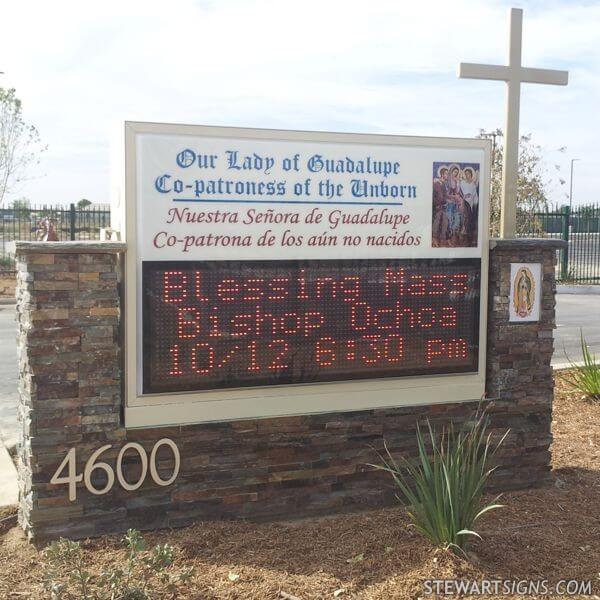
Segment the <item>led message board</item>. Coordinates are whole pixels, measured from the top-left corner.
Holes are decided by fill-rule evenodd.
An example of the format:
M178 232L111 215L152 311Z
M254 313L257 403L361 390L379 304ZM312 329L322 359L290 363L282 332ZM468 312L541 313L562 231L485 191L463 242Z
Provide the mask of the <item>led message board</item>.
M113 198L112 226L127 240L125 302L126 427L153 426L478 399L484 393L487 265L487 197L489 186L489 141L219 128L161 124L127 123L123 131L125 170Z
M435 260L379 260L353 261L221 261L178 263L146 262L143 271L144 307L144 392L149 393L370 378L476 371L478 362L479 292L480 261L476 259Z

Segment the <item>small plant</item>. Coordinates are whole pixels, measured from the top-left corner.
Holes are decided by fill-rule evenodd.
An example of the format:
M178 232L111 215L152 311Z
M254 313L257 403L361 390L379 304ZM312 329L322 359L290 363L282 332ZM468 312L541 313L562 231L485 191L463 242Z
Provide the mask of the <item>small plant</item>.
M491 434L486 434L488 419L482 412L478 411L474 420L457 432L452 425L444 429L439 440L429 421L428 425L431 455L427 451L425 437L417 425L417 436L418 458L414 463L402 458L399 465L384 442L386 457L380 456L383 464L371 466L390 473L401 494L398 498L408 504L408 514L415 527L434 544L464 553L468 545L469 536L481 537L474 530L474 523L485 513L501 506L494 501L484 506L482 500L485 486L495 467L490 467L490 460L504 440L508 432L494 445L491 441Z
M146 600L154 598L176 597L180 586L191 577L192 571L188 570L178 575L172 575L166 571L173 565L175 553L174 548L167 544L157 545L150 551L146 551L143 538L137 530L130 529L123 539L127 552L124 564L112 567L98 575L93 575L86 567L80 543L62 538L53 542L45 549L43 554L45 561L43 576L43 587L52 600L70 599L87 600Z
M581 348L583 359L583 365L576 363L567 357L571 366L571 370L562 375L562 379L572 386L573 388L586 397L596 401L600 401L600 364L597 360L595 355L591 352L585 340L582 331L580 332L581 344Z

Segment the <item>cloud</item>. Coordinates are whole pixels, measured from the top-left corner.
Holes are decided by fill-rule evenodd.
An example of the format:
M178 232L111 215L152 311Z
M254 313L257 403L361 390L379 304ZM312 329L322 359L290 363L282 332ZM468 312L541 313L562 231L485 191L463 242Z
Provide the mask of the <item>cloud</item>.
M98 202L108 200L109 137L114 123L128 119L224 125L471 137L480 129L503 126L504 84L494 82L458 81L454 74L458 61L504 63L506 52L507 2L403 2L383 0L373 3L335 0L277 1L262 0L145 2L108 0L100 4L68 1L11 3L4 7L0 37L1 70L7 71L0 83L15 86L24 102L26 118L37 126L49 148L39 169L46 175L30 182L23 191L34 203L69 202L86 197ZM594 169L600 157L592 128L600 89L600 35L595 24L600 22L600 5L581 2L532 2L525 5L523 57L527 66L570 69L570 87L523 86L521 132L530 132L548 151L566 144L570 152L556 157L564 168L573 152L585 160L577 166L577 197L595 201Z

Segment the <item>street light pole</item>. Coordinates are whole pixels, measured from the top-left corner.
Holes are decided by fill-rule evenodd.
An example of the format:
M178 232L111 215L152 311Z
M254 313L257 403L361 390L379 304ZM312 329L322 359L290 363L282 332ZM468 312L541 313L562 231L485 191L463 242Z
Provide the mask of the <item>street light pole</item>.
M581 159L575 158L571 159L570 176L570 183L569 204L569 213L571 213L572 205L573 180L573 171L574 163L575 161L579 161Z
M480 135L485 138L487 139L492 138L492 160L494 160L496 148L496 138L501 136L502 138L503 134L502 132L497 130L490 132L486 132L482 130Z

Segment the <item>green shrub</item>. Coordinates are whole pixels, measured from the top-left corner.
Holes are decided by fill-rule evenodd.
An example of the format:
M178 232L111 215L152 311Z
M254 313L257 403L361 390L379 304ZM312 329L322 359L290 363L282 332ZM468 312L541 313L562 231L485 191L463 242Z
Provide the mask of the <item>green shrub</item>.
M191 577L192 571L188 570L178 575L173 575L167 572L174 562L174 548L167 544L157 545L150 551L146 551L143 538L137 530L130 529L123 539L127 552L126 560L118 566L114 566L96 576L86 568L80 543L62 538L51 543L43 552L45 562L43 574L43 583L44 589L52 600L76 598L82 600L147 600L153 598L176 597L179 587Z
M560 376L577 391L586 397L596 401L600 401L600 364L590 350L581 331L581 347L583 359L583 365L580 365L568 359L571 366L571 370Z
M435 545L465 553L470 535L480 537L474 530L474 524L481 515L501 506L494 501L484 506L483 499L484 488L495 467L490 467L490 460L504 440L508 432L494 445L491 441L491 434L487 434L487 417L479 410L474 420L465 424L457 433L452 425L444 428L439 439L428 421L428 437L431 444L431 454L427 452L425 437L417 425L418 460L411 462L401 457L399 465L384 442L386 456L379 455L383 464L370 465L390 473L400 493L399 500L408 504L408 514L415 527Z

